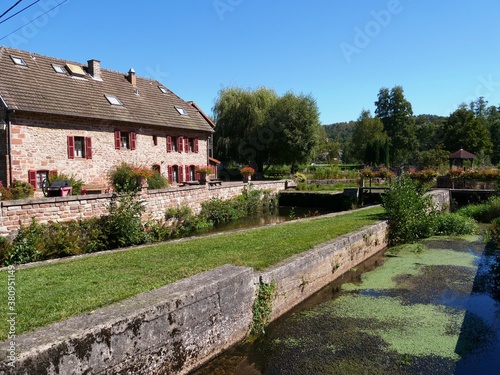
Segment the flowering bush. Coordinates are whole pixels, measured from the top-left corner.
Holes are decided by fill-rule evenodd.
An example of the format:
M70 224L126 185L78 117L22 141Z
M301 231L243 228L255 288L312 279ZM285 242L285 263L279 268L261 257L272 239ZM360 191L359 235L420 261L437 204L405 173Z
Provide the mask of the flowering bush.
M240 173L244 176L249 176L254 174L255 172L255 171L252 167L248 166L246 166L240 169Z
M374 177L383 178L391 178L394 176L393 172L392 172L386 168L380 168L378 171L374 172Z
M147 178L148 178L152 177L154 172L150 169L143 167L137 167L132 169L133 173L136 177Z
M438 173L432 169L428 169L419 171L413 170L411 170L407 172L407 173L411 179L416 180L422 183L431 181L436 177L437 177Z
M375 176L374 172L371 169L367 168L363 168L365 169L361 169L359 173L360 173L361 176L367 178L371 178L375 177Z
M207 166L200 167L202 166L196 168L196 173L205 174L212 174L212 167L211 167L207 165Z

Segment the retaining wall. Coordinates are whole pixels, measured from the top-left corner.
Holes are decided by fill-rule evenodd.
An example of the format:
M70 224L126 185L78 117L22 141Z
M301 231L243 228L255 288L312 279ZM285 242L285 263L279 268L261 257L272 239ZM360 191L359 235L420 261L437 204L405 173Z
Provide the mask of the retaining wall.
M0 374L34 374L185 374L243 339L251 326L252 318L252 306L260 280L277 283L277 293L273 305L273 320L305 299L317 290L386 246L387 226L384 221L356 233L345 235L263 272L255 272L250 268L227 265L137 296L87 314L56 323L33 332L20 335L15 341L15 350L17 357L14 368L9 367L9 342L0 343Z
M95 195L83 195L64 197L53 197L5 201L0 201L0 236L8 236L14 234L23 226L29 226L33 218L39 223L46 223L50 221L60 222L98 217L106 213L113 194L97 194ZM176 187L156 190L142 190L139 197L144 201L146 210L145 218L162 219L167 208L177 208L184 205L190 207L195 212L200 212L202 203L216 197L225 200L240 195L247 184L236 182L228 182L218 186L201 185L197 186ZM257 189L276 191L284 190L286 181L256 181L251 184Z

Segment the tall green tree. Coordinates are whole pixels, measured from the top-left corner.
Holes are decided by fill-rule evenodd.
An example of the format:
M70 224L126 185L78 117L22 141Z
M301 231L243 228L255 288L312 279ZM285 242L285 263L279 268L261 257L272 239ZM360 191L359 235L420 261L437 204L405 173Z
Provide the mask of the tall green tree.
M268 128L268 119L270 110L275 106L278 96L274 91L266 88L259 88L255 90L245 90L241 88L227 88L219 91L219 96L213 108L214 120L217 125L214 137L214 146L217 157L223 160L262 166L269 158L272 148L271 144L275 135L274 130Z
M319 115L319 111L315 100L309 95L298 95L291 93L286 93L276 101L274 107L270 110L268 128L273 130L275 135L272 144L272 152L269 159L271 164L287 164L291 165L291 173L295 172L299 164L310 161L319 142L318 135L320 130Z
M492 145L489 132L485 124L476 117L473 111L462 106L451 114L445 126L445 147L448 151L453 152L462 148L475 154L491 155Z
M387 88L381 88L378 95L378 99L375 103L376 108L375 112L377 117L379 117L384 125L384 129L389 137L391 144L391 163L397 165L410 161L415 155L419 143L416 135L415 122L411 104L404 96L404 92L402 86L395 86L390 90Z
M311 96L288 93L280 97L272 90L264 88L260 88L256 90L244 90L240 88L229 88L220 91L219 96L213 108L214 118L217 125L214 137L214 144L217 157L226 160L255 165L258 172L263 172L264 165L275 164L291 164L294 168L300 163L309 161L313 154L318 143L319 133L319 112L315 101Z
M356 161L374 165L385 164L385 149L388 137L384 130L384 126L380 118L376 118L372 117L370 111L363 110L358 119L355 125L350 145L350 155L355 158Z

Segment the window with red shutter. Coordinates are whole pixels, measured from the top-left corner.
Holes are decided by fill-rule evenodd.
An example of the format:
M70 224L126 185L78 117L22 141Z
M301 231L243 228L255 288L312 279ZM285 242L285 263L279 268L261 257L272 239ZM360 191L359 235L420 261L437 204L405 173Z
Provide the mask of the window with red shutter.
M114 132L115 144L115 149L118 149L118 151L121 147L121 132L119 130L115 130Z
M187 164L185 167L185 179L187 182L191 181L190 170L190 168Z
M196 180L200 180L200 174L198 173L196 173ZM195 170L201 167L198 165Z
M168 179L170 184L174 183L173 182L173 171L172 166L169 165L168 168Z
M167 146L167 152L172 152L172 138L171 136L167 136L166 138Z
M85 137L85 155L86 159L92 159L92 142L91 137Z
M68 136L67 139L67 146L68 158L70 159L74 159L74 146L75 148L74 141L74 137L72 136Z
M190 153L190 139L188 138L184 138L184 152L188 153L189 151Z
M28 180L30 185L37 189L37 174L36 170L29 170L28 173Z
M194 140L194 152L197 153L198 153L198 140L196 137Z
M182 153L183 151L183 145L184 143L182 135L181 137L180 135L177 139L178 143L177 148L178 148L178 152Z
M183 183L184 181L184 169L181 164L178 168L178 181L179 183Z
M135 150L136 148L136 133L134 132L130 132L129 134L130 138L129 145L130 143L130 148L131 150Z

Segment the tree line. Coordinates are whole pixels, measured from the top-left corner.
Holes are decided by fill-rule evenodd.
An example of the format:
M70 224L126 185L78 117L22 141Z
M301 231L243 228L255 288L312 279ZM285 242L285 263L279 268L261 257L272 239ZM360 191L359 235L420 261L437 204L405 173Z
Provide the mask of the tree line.
M463 102L449 117L432 115L414 115L411 104L405 97L402 86L396 86L391 89L381 87L375 105L375 117L369 111L363 110L357 121L326 125L327 141L322 144L322 156L328 159L337 154L341 154L343 162L358 163L375 166L392 166L411 165L421 169L430 168L438 168L449 164L449 154L462 148L476 155L482 165L497 165L500 161L500 108L489 104L482 96L467 104Z
M214 137L215 156L221 160L251 165L261 174L271 165L291 165L291 174L296 171L299 165L314 161L323 162L361 163L373 166L399 167L405 164L423 169L438 168L449 164L449 154L462 148L477 155L481 165L495 165L500 163L500 107L490 106L483 96L470 103L461 105L447 117L432 115L414 115L411 103L406 99L402 86L395 86L391 89L384 87L379 90L373 115L367 110L363 110L356 121L320 126L319 112L315 99L310 95L287 93L281 96L271 89L261 87L256 89L226 88L221 90L213 108L214 119L216 126Z

